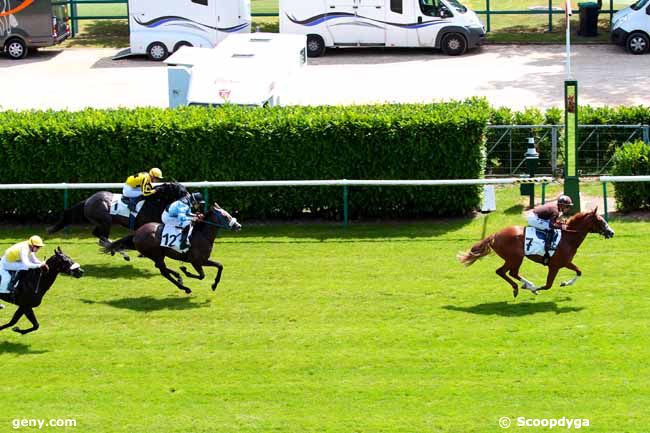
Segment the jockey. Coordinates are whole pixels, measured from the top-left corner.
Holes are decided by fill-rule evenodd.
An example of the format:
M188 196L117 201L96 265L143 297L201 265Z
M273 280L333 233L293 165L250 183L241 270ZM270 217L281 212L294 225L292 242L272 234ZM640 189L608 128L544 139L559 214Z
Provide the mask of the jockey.
M163 213L161 219L165 225L172 225L182 229L181 241L179 246L181 250L189 248L188 237L190 228L193 222L200 218L200 214L195 214L191 211L198 208L202 202L202 196L198 192L175 201L168 206Z
M141 172L128 177L123 187L123 196L129 198L129 209L133 212L135 211L136 205L142 196L146 197L155 193L155 190L152 184L163 178L161 170L158 168L153 168L148 172Z
M27 240L16 244L6 250L0 261L0 293L10 293L11 282L17 281L19 272L15 273L13 280L8 271L21 271L30 269L41 268L47 270L48 266L45 262L41 262L36 256L36 252L45 245L39 236L34 235Z
M556 202L551 202L535 207L528 218L528 225L546 231L544 264L547 265L550 258L549 252L554 234L554 229L559 228L563 228L560 219L566 212L570 210L573 205L571 198L566 195L561 195Z

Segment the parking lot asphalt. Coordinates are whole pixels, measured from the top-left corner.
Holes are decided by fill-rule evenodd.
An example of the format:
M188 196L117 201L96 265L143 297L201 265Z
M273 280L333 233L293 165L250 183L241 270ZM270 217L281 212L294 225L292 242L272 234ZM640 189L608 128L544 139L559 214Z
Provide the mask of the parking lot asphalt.
M281 97L281 103L290 105L353 104L384 102L427 102L483 96L494 106L503 106L519 109L526 107L563 107L563 82L566 78L564 45L489 45L460 57L449 57L433 50L383 49L346 49L330 50L323 58L309 59L307 67L293 77ZM4 85L0 97L0 109L82 109L86 107L102 108L147 106L166 107L168 100L166 65L138 58L115 61L110 59L119 49L80 49L49 49L38 52L23 60L15 61L0 57L0 78ZM579 103L598 106L650 105L650 96L644 78L650 67L650 55L635 56L614 45L577 45L572 48L572 76L579 81Z

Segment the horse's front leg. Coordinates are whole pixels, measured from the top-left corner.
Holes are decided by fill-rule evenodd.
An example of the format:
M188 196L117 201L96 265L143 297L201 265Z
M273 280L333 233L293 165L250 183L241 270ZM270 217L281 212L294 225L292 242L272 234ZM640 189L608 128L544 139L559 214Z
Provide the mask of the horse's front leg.
M214 261L207 259L203 262L202 266L218 267L218 271L214 281L212 285L211 286L212 290L215 291L220 281L223 269L223 265L219 262Z
M15 325L25 313L24 312L23 307L19 306L12 318L9 322L4 325L0 326L0 330L2 330Z
M19 333L23 335L36 331L40 326L37 320L34 312L32 308L25 308L24 313L33 326L30 328L23 330L17 327L12 328L13 331Z
M543 290L549 290L552 286L555 279L559 270L559 268L555 266L550 266L549 264L549 268L547 276L547 280L545 285L534 290L533 293Z
M185 266L181 266L180 269L187 277L202 280L205 278L205 274L200 264L192 263L191 263L194 269L197 271L198 275L195 275L187 271L187 269Z
M581 270L574 264L570 261L565 267L576 272L576 276L575 276L570 280L565 281L561 283L561 286L570 286L574 284L582 274Z

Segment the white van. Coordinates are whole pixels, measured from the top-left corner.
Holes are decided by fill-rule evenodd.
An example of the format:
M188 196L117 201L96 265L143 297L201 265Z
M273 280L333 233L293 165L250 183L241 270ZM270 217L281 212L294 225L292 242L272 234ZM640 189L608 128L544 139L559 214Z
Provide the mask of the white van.
M625 46L630 53L635 54L643 54L649 51L650 43L650 0L639 0L627 8L619 11L613 15L611 38L614 43Z
M422 47L439 48L448 55L461 55L467 50L481 45L485 38L484 26L474 12L463 5L457 0L280 0L280 32L307 35L308 56L315 57L323 55L326 48L351 46Z
M245 106L275 106L280 104L280 98L293 74L307 63L306 46L306 37L302 35L287 35L267 33L252 33L245 35L231 35L213 49L183 47L164 62L168 64L169 100L170 108L187 105L220 106L226 104Z
M119 53L114 59L126 57L130 55L145 54L152 60L161 61L183 46L202 47L214 47L229 34L241 32L250 32L251 18L250 0L128 0L129 11L130 49Z

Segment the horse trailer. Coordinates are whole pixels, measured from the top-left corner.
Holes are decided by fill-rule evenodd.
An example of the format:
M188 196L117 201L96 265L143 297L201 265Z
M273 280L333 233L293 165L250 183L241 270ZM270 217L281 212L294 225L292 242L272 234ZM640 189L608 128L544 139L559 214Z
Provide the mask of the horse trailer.
M308 56L315 57L323 55L327 47L360 47L365 46L388 47L427 47L438 48L449 55L461 55L467 50L481 45L485 38L485 29L475 12L461 4L459 0L280 0L280 32L307 35Z
M8 57L12 59L21 59L27 56L28 49L55 45L67 39L70 35L69 17L65 3L59 3L48 0L0 0L0 46Z
M184 47L165 61L168 65L169 101L170 108L187 105L195 105L217 107L228 104L251 107L276 106L280 104L281 95L285 94L290 80L307 63L306 46L306 37L302 35L287 35L268 33L252 33L248 35L231 35L214 49Z
M163 60L183 46L213 48L231 33L250 32L251 20L250 0L128 0L130 39L130 48L117 54L114 59L124 58L128 56L145 54L152 60L159 61Z

